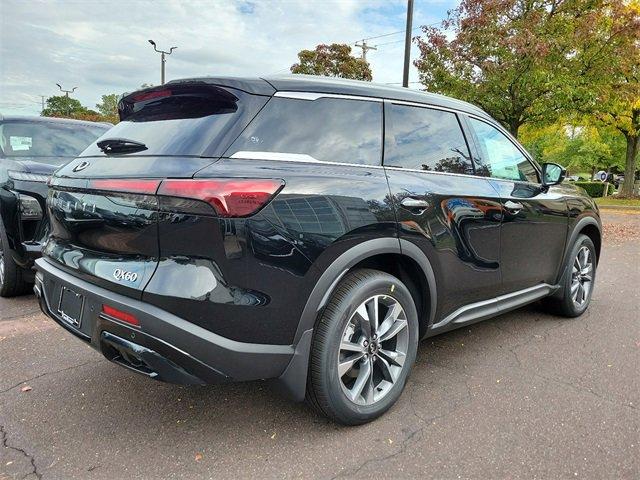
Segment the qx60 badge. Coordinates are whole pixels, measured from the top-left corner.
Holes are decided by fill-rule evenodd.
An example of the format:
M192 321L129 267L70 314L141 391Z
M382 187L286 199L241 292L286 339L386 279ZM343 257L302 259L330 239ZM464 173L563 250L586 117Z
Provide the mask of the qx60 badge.
M123 280L129 282L133 283L137 280L138 274L134 272L125 271L125 270L118 268L116 268L113 273L113 276L116 280L121 281Z

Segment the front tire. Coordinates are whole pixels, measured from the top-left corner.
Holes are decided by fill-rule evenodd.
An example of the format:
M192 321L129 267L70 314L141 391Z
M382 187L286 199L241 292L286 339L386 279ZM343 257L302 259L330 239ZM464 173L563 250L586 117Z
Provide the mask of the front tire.
M419 327L416 307L408 288L397 278L381 271L366 269L360 269L350 273L341 281L315 327L312 345L307 390L307 400L316 410L337 422L347 425L357 425L371 421L386 412L399 398L416 357Z
M545 299L544 304L554 313L570 318L577 317L583 314L589 306L595 283L597 262L596 251L592 240L584 234L579 234L567 258L564 268L565 273L561 282L561 291L556 296Z

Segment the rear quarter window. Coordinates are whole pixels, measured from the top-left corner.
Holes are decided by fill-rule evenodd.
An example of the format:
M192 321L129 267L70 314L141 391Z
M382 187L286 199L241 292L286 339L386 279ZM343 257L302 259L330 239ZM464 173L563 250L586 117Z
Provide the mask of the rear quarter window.
M319 98L315 100L305 100L280 97L273 97L226 153L229 156L254 156L259 158L259 153L307 155L320 161L366 165L380 165L382 150L382 103L373 101L332 98Z

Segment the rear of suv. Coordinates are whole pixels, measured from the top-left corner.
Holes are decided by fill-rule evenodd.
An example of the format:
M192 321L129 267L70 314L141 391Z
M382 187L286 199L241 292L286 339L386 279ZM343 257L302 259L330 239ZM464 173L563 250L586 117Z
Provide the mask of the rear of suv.
M43 312L114 362L155 379L188 385L272 378L292 399L305 400L332 419L347 424L364 423L384 413L400 396L416 354L419 339L487 318L539 299L564 316L583 314L591 299L600 247L600 222L595 205L580 189L561 183L565 171L554 163L539 167L499 125L477 107L447 97L351 81L297 76L262 79L208 78L175 81L128 95L119 103L121 122L53 176L48 201L52 232L37 265L36 290Z

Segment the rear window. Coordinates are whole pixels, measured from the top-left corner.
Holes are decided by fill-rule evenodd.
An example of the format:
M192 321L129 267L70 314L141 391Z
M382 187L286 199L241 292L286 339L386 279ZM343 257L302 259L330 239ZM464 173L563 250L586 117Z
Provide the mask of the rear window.
M42 121L32 122L8 121L0 125L0 147L5 156L10 158L31 157L36 161L40 157L42 162L46 162L46 157L77 157L85 148L110 127L104 125L68 124Z
M144 144L146 149L126 155L205 156L213 142L220 141L244 118L246 124L265 102L266 98L254 96L238 91L209 85L180 84L161 87L134 93L124 98L119 104L121 121L99 140L120 138ZM94 143L81 156L101 156L105 154Z
M258 158L260 153L307 155L316 160L352 164L381 165L382 133L382 103L378 102L335 98L319 98L315 100L306 100L274 97L270 101L226 153L228 156L253 153Z

